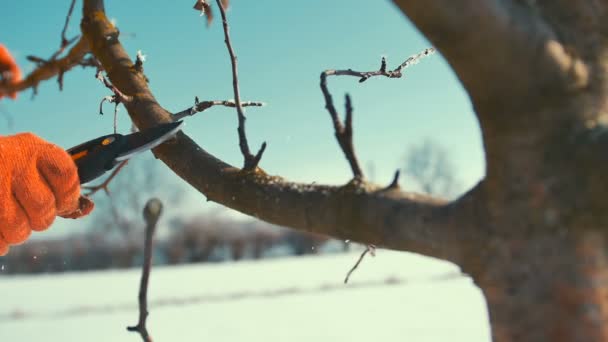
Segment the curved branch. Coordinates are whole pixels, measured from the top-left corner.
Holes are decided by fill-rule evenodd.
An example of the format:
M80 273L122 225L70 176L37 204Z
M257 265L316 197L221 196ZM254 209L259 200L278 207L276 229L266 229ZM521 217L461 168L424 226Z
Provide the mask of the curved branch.
M472 239L477 223L477 202L473 192L453 203L423 195L404 193L392 188L381 188L356 180L343 186L330 186L293 183L279 177L270 176L258 169L254 171L242 171L220 160L208 153L183 133L179 133L175 138L156 148L153 152L178 175L211 200L241 212L269 222L293 228L395 249L416 252L461 263L466 256L477 250L476 239ZM134 123L141 129L172 121L171 114L159 105L150 91L145 80L136 73L131 72L132 62L118 41L109 39L114 29L105 16L102 0L85 0L82 28L83 34L92 42L93 52L103 66L113 84L128 96L133 96L133 100L125 106Z
M4 94L22 91L29 88L34 88L34 91L40 82L47 80L55 76L61 77L66 72L76 66L82 65L85 55L90 52L89 45L86 39L81 38L69 51L65 57L44 62L41 63L40 66L33 71L25 78L19 82L11 84L0 83L0 94Z

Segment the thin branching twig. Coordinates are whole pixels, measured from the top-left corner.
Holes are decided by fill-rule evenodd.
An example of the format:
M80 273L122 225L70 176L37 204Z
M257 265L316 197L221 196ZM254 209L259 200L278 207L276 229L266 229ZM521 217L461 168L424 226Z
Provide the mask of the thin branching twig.
M63 29L62 29L60 46L59 50L51 56L50 60L54 60L64 51L66 47L73 43L73 42L81 36L78 35L70 39L67 39L66 34L70 19L74 9L76 0L72 0L66 17Z
M70 19L73 12L76 0L72 0L68 11L62 32L61 37L62 37L61 42L61 46L65 46L68 45L68 39L66 38L66 34Z
M225 11L222 0L216 0L218 6L221 14L226 45L229 53L231 62L233 79L233 88L234 92L236 109L238 117L238 130L240 150L244 157L244 171L250 171L255 170L265 150L267 144L264 142L255 157L250 151L246 136L245 123L246 119L244 113L240 97L238 74L237 58L233 49L230 37L228 24Z
M352 120L352 106L349 94L345 95L346 105L346 116L344 124L340 121L336 108L333 103L332 95L330 93L327 86L327 75L324 71L319 79L321 79L320 84L325 100L327 109L333 122L336 138L352 170L354 178L359 180L363 179L363 173L357 159L352 138L353 137Z
M32 98L37 94L37 88L40 82L47 80L55 76L60 76L61 80L60 87L62 87L63 75L72 68L79 65L84 66L91 66L85 57L90 51L87 40L80 39L68 52L64 57L46 61L48 60L33 56L27 56L28 60L32 61L37 64L36 68L22 80L16 83L0 82L0 94L6 94L14 92L20 92L29 88L33 89Z
M67 39L66 34L70 19L73 12L76 0L72 0L65 20L64 26L61 33L61 37L60 46L58 50L47 60L34 56L27 56L27 59L35 63L39 66L50 63L55 62L60 55L64 52L66 48L72 44L81 37L78 35L70 39ZM60 90L63 90L63 83L64 75L67 70L60 68L58 72L57 80ZM34 88L34 95L36 92L36 88Z
M88 196L92 196L100 190L103 190L109 197L110 193L108 186L111 181L112 181L121 170L121 169L125 167L129 160L125 160L120 163L112 172L101 184L90 186L82 186L82 189L89 191L84 195Z
M387 70L387 64L386 57L381 57L381 65L379 69L380 70L363 72L350 69L342 70L335 70L331 69L324 72L327 76L349 76L360 77L359 82L362 83L372 77L378 76L382 76L390 78L401 78L403 75L403 70L418 63L421 59L434 53L436 49L432 48L427 48L421 52L411 56L393 70Z
M139 311L139 319L137 325L127 327L127 330L133 332L138 332L144 342L151 342L152 340L146 326L146 321L148 314L147 294L151 267L152 259L153 238L157 223L162 211L162 203L158 198L153 198L147 202L143 212L143 215L146 222L144 252L144 262L142 268L142 276L140 281L140 285L138 297Z
M341 70L328 69L322 72L320 78L320 86L325 99L326 107L331 117L333 124L336 138L351 168L355 180L359 180L363 179L363 173L356 156L353 141L352 114L352 106L350 96L346 94L346 113L344 123L340 121L338 113L333 103L333 99L327 85L327 77L332 76L351 76L360 77L359 82L363 82L374 76L382 76L390 78L399 78L403 76L403 70L417 63L423 58L435 52L435 48L428 48L419 53L411 56L393 70L387 70L387 62L385 57L382 57L379 70L365 72L355 71L351 69Z
M124 94L116 87L103 75L102 70L98 69L95 76L104 86L113 92L113 95L105 96L101 101L99 107L99 114L103 116L103 102L115 103L114 112L114 123L113 126L115 135L117 131L117 122L118 108L119 104L123 103L127 103L131 101L132 97Z
M202 112L214 106L222 106L236 108L236 103L231 100L221 100L199 101L198 97L195 97L195 104L191 107L174 114L172 117L174 121L178 121L188 116L191 116L197 113ZM246 102L241 102L242 107L258 107L265 106L265 102L244 101Z
M351 275L358 267L367 253L370 253L370 255L375 256L375 249L376 249L375 245L371 244L370 244L368 245L367 245L365 250L363 251L355 265L350 269L345 278L344 283L347 284Z

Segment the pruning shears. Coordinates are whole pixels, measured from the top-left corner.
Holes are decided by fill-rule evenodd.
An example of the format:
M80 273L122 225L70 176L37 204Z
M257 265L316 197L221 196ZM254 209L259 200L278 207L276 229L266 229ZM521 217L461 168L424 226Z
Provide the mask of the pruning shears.
M113 168L119 163L128 159L135 155L153 148L164 142L176 134L182 127L183 121L174 122L163 124L127 135L117 134L105 135L66 150L71 156L77 167L81 185L94 180Z

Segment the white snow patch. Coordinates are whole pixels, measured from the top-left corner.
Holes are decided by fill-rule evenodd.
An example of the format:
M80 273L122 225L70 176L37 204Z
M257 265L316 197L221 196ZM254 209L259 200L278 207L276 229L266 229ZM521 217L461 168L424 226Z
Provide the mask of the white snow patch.
M345 275L359 257L359 251L348 254L227 263L153 268L150 282L148 328L155 341L203 340L216 341L286 341L294 342L356 341L491 341L485 302L480 292L466 276L458 276L459 269L452 264L412 254L379 250L376 258L366 258L352 276L348 285L342 284ZM59 275L0 277L0 341L135 341L140 337L124 328L137 322L137 297L140 269L79 273Z

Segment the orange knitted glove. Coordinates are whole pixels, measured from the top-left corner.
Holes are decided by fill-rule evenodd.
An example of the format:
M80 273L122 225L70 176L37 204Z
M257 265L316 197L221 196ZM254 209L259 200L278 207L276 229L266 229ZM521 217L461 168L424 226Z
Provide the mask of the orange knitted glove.
M0 82L7 80L9 84L13 84L18 82L22 80L22 75L20 70L15 60L12 56L9 51L4 45L0 44ZM8 94L12 99L16 99L17 95L15 92ZM0 94L0 99L5 95Z
M59 147L45 141L29 132L7 137L0 137L0 256L6 254L10 245L22 243L28 238L32 230L41 231L49 227L57 215L69 218L76 218L87 215L93 208L93 202L87 198L80 195L80 185L76 167L68 153Z

